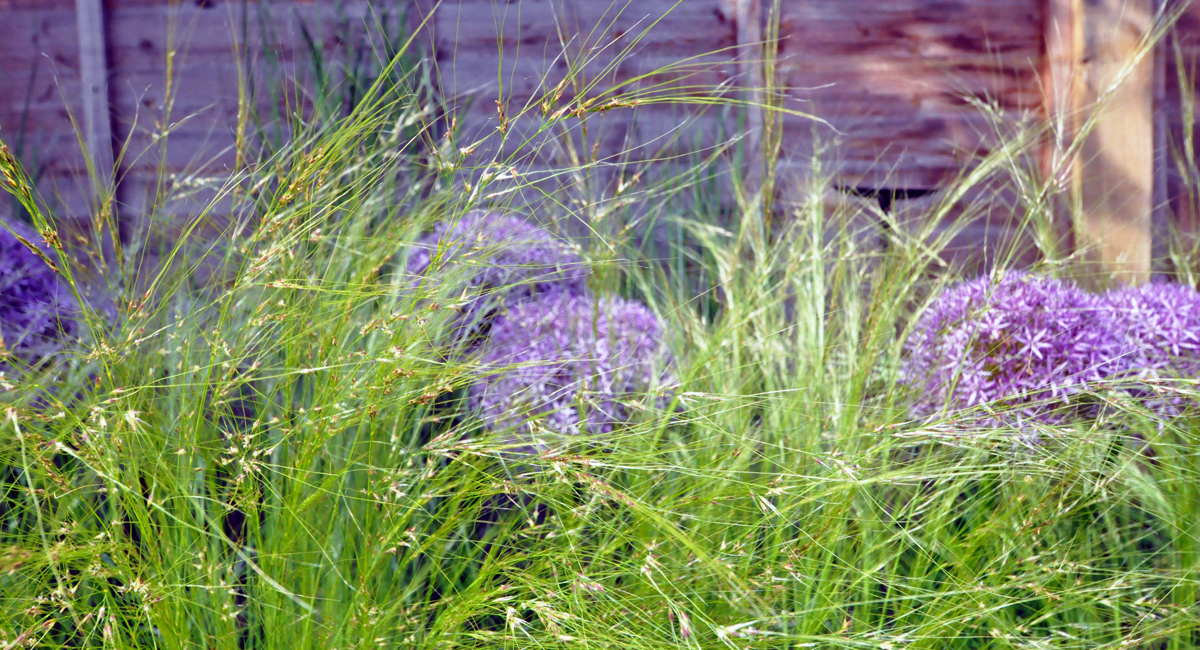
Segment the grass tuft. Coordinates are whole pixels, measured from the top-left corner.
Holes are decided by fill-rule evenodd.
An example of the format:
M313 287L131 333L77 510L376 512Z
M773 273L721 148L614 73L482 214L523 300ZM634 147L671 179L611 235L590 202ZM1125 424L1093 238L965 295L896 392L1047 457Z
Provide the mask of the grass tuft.
M503 108L510 121L536 115L543 140L504 129L501 138L527 138L511 157L478 160L429 92L434 74L393 26L374 63L340 68L313 46L314 87L281 89L289 97L321 93L287 120L261 121L240 110L238 167L169 245L124 248L129 265L106 257L111 305L79 298L88 328L74 351L27 370L0 394L0 648L500 648L573 646L591 648L1191 648L1200 645L1200 420L1161 418L1133 403L1114 402L1099 418L1043 426L1038 445L1014 444L1025 432L911 421L911 392L898 380L903 340L932 296L967 273L946 254L958 226L938 228L956 203L1000 178L1019 188L1026 236L1040 246L1049 272L1069 269L1048 218L1055 190L1030 169L1039 135L1027 124L951 186L918 224L894 223L886 250L860 226L871 214L825 205L832 183L817 168L804 205L764 229L760 195L724 191L736 140L660 166L626 167L615 192L595 183L599 161L578 146L569 165L544 174L525 168L534 147L577 142L591 114L675 99L698 110L737 110L722 88L607 90L573 57L565 84L549 85L529 106ZM662 319L675 363L670 404L640 399L634 417L608 434L568 438L535 455L514 456L511 431L486 431L465 396L479 369L445 346L458 321L437 288L416 286L404 268L409 250L436 223L484 206L504 210L529 193L544 197L537 218L567 232L580 221L591 290L642 301ZM39 230L54 225L13 157L0 161ZM83 282L68 250L53 260L73 287ZM1017 248L996 254L996 266L1016 264ZM161 208L177 190L164 182Z

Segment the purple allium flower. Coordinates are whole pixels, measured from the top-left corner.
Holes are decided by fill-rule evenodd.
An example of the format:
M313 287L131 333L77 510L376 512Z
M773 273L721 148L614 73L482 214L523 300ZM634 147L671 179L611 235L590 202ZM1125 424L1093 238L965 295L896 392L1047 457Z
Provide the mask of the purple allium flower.
M1135 287L1116 290L1104 296L1104 301L1121 327L1127 342L1138 352L1144 355L1143 368L1161 375L1192 377L1200 374L1200 293L1188 286L1176 283L1154 283Z
M419 239L407 261L407 272L428 289L443 288L465 298L459 308L463 315L455 321L456 335L465 338L486 329L487 323L503 304L516 304L549 293L584 294L586 290L586 271L580 256L544 229L516 216L484 211L473 211L456 220L441 222L432 231Z
M1098 298L1064 281L1010 272L998 278L984 277L958 284L937 298L917 324L905 347L904 379L917 396L913 409L914 415L957 414L987 404L997 411L995 417L976 414L970 417L986 425L1001 422L1019 425L1028 420L1050 423L1061 421L1079 406L1077 397L1106 380L1123 377L1137 362L1135 356L1128 355L1117 324Z
M79 327L72 317L73 303L68 288L52 270L4 227L0 226L0 335L8 352L25 363L35 363L52 355L62 349L62 338L76 336ZM25 229L10 225L29 241L35 241L34 236Z
M468 404L481 414L490 430L520 427L526 434L545 429L558 434L606 433L631 416L630 404L651 399L662 408L669 398L651 396L657 387L670 382L671 357L663 339L663 327L657 316L640 304L618 298L597 298L560 293L516 305L496 320L480 354L480 379L468 392Z
M1200 377L1200 293L1188 286L1176 283L1154 283L1116 290L1104 296L1104 303L1111 312L1125 338L1128 353L1138 358L1138 376L1147 380L1190 378ZM1162 414L1173 415L1186 400L1178 398L1157 399L1146 394L1152 390L1134 390L1147 407Z

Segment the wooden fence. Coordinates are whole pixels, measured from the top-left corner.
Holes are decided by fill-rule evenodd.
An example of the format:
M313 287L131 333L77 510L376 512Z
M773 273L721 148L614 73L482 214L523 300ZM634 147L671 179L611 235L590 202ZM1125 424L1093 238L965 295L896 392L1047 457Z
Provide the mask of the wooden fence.
M739 142L723 164L745 164L752 180L768 162L781 182L770 191L781 206L798 198L811 172L814 149L824 145L824 167L837 186L896 202L938 190L987 155L1005 129L1032 122L1064 127L1045 144L1043 172L1057 170L1081 214L1075 243L1096 244L1097 258L1117 278L1137 282L1149 271L1153 229L1195 224L1193 184L1172 160L1171 151L1184 151L1184 112L1192 109L1191 66L1200 47L1200 9L1185 9L1161 46L1137 60L1140 40L1152 31L1156 14L1178 9L1162 0L786 0L600 0L415 0L404 2L281 0L0 0L0 90L0 134L37 173L40 187L62 214L82 218L90 211L78 132L101 168L118 151L117 196L126 215L145 212L157 180L217 178L231 163L239 85L236 55L258 66L268 54L291 81L305 79L308 47L334 53L352 46L346 37L382 11L409 11L409 26L425 21L420 45L435 68L442 97L462 141L476 143L480 160L512 156L530 175L570 166L577 155L596 153L592 190L612 191L626 170L689 165L730 138ZM645 95L710 91L785 108L779 149L761 150L774 124L769 111L685 102L653 103L616 109L592 118L586 143L577 133L515 148L521 137L495 138L503 108L511 133L538 133L540 112L519 110L568 75ZM1081 152L1064 148L1085 122L1080 117L1100 98L1106 103ZM980 227L1003 233L1019 210L1011 209ZM153 155L163 129L172 129L165 155ZM265 92L255 96L262 114L278 109ZM764 51L773 50L774 69L764 75ZM174 122L162 124L167 102ZM978 104L996 107L990 118Z

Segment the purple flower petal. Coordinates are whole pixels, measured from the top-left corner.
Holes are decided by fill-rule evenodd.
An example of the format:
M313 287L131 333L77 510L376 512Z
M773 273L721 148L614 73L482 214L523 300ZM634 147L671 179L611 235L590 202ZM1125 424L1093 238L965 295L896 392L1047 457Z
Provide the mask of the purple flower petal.
M26 363L35 363L52 355L61 350L64 339L76 336L79 328L73 317L72 300L68 288L53 271L5 228L0 227L0 334L9 353ZM11 226L32 243L41 239L21 226ZM0 363L1 370L6 364Z
M563 292L573 295L586 293L586 270L580 257L547 231L517 216L483 211L473 211L456 220L438 223L432 232L420 238L409 255L406 268L414 286L448 289L464 300L458 307L462 314L455 322L456 336L465 339L486 329L489 322L500 305L517 303L549 293Z
M1125 354L1120 331L1110 311L1103 309L1101 300L1064 281L1011 272L997 278L985 277L957 284L938 297L919 321L906 343L903 376L917 398L911 409L920 417L943 413L960 416L980 404L992 404L1000 421L1010 424L1026 420L1046 423L1061 421L1076 405L1075 398L1103 380L1126 376L1136 360ZM980 423L997 423L991 416Z
M656 387L670 382L668 369L672 360L663 340L663 326L656 316L640 304L618 298L597 298L560 293L535 301L529 301L513 306L496 320L479 356L481 378L468 392L468 403L481 414L487 427L494 430L516 427L527 433L540 428L563 434L606 433L631 416L630 404L646 398ZM668 399L660 397L656 401L662 407Z
M1194 378L1200 375L1200 352L1195 344L1200 328L1200 294L1191 287L1176 283L1153 283L1136 287L1117 290L1104 296L1103 305L1127 342L1123 354L1138 361L1140 377L1149 380L1181 378ZM1175 414L1184 401L1176 397L1167 400L1147 399L1153 391L1140 390L1144 405L1164 415Z

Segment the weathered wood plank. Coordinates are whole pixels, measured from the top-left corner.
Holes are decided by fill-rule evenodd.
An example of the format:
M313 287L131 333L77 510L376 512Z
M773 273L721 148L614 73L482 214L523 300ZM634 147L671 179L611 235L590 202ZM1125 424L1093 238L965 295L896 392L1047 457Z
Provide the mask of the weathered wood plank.
M709 0L677 4L664 0L645 2L563 2L547 0L525 0L512 4L473 0L462 0L440 4L433 27L443 95L453 98L490 95L492 100L503 84L506 96L524 98L542 88L554 88L572 66L581 78L595 79L607 70L612 73L601 81L604 88L648 71L642 63L650 59L672 63L724 49L724 53L710 58L732 61L731 47L735 44L735 24L726 11L726 0ZM578 33L560 32L566 21L579 25ZM687 75L683 69L676 76Z
M1094 108L1083 128L1085 138L1080 149L1078 243L1093 266L1089 279L1099 287L1110 283L1137 284L1148 281L1151 267L1153 187L1154 181L1153 54L1147 51L1143 40L1153 27L1153 0L1101 0L1085 4L1082 105Z
M1200 71L1196 65L1200 58L1200 6L1193 2L1185 10L1172 30L1166 44L1165 84L1166 100L1164 109L1168 132L1168 146L1172 151L1171 161L1167 167L1167 191L1170 203L1171 225L1186 237L1195 238L1200 232L1200 197L1196 193L1197 188L1194 174L1189 170L1186 153L1190 144L1192 151L1200 151L1200 139L1195 132L1191 133L1191 143L1185 123L1198 123L1200 99L1195 83Z
M445 123L457 126L456 146L472 146L467 173L477 179L482 165L493 159L510 161L533 178L555 169L560 173L542 176L574 197L582 190L614 192L621 172L644 171L649 178L648 160L661 170L681 163L688 154L711 149L717 139L735 138L735 119L720 107L667 103L618 108L587 116L587 141L579 119L571 117L547 130L540 106L518 117L531 100L555 89L569 76L578 82L564 85L551 111L573 103L579 86L592 98L620 87L622 92L651 92L659 96L708 96L722 88L735 89L736 0L702 0L677 3L672 0L619 0L614 3L577 0L521 0L509 3L486 0L451 0L438 5L433 28L440 91L451 107ZM501 138L496 100L504 102L508 135ZM586 167L568 176L560 172L581 164ZM499 200L530 193L518 191Z
M1045 33L1046 53L1044 62L1046 99L1049 110L1053 111L1058 119L1073 119L1072 113L1076 100L1074 88L1082 60L1081 32L1083 15L1082 0L1048 0L1044 27Z
M80 69L84 124L84 139L88 155L91 160L91 173L94 195L98 201L105 202L111 198L114 160L112 145L111 119L109 110L108 73L103 8L100 0L76 0Z
M774 165L775 160L767 160L768 156L774 157L775 152L766 153L763 146L771 146L763 141L763 132L766 116L765 100L768 58L774 56L775 43L766 43L764 37L764 16L762 0L736 0L736 10L738 75L743 89L742 96L745 118L745 134L741 146L743 154L743 167L740 179L750 206L761 205L774 200L774 196L764 196L772 188L765 188L764 183L768 176L767 165Z
M816 113L835 128L816 131L823 141L839 143L828 166L841 176L906 186L933 187L960 172L988 146L980 136L993 129L964 98L990 98L1013 115L1038 108L1042 98L1040 70L1049 4L1072 0L782 0L779 79L788 86L784 107ZM714 87L760 86L739 75L735 47L752 39L743 33L752 24L737 14L744 0L687 0L672 8L675 0L511 0L418 0L423 11L439 6L434 22L445 99L462 104L455 114L465 135L488 135L497 125L498 69L504 79L506 99L518 104L561 79L562 69L544 64L544 54L560 52L559 27L576 25L575 44L612 45L609 51L589 50L596 57L586 76L602 69L655 18L671 11L600 84L620 83L687 57L721 51L701 60L710 68L685 82L680 72L665 72L638 83L642 89L656 83ZM227 159L212 155L229 145L236 111L236 71L232 66L232 12L240 11L241 0L165 3L160 0L107 0L111 18L111 95L119 128L133 130L135 147L146 145L163 100L167 23L174 19L187 52L178 56L175 117L201 112L178 130L166 157L170 174L209 160L218 172ZM0 0L0 88L26 88L30 61L45 52L30 103L10 92L0 100L0 121L8 138L21 118L37 135L31 138L54 162L45 177L65 185L80 164L62 103L63 94L78 97L78 61L73 12L75 0ZM738 122L721 109L657 105L610 113L589 123L601 159L639 161L685 154L733 135ZM266 35L252 24L249 47L295 62L283 83L303 77L305 47L298 28L302 18L327 48L337 49L332 4L322 1L249 2L251 16L270 16ZM788 118L785 122L780 176L804 177L812 153L813 122ZM530 169L549 170L564 164L550 141L531 145ZM1200 9L1180 29L1187 59L1200 51ZM344 4L352 23L369 15L371 2L350 0ZM1169 86L1168 117L1178 124L1180 103ZM538 121L532 116L511 125L515 132L531 133ZM151 164L132 169L139 178L157 172ZM1175 197L1182 182L1176 173L1169 181ZM512 141L493 154L507 155L516 151ZM60 78L57 85L49 74L51 61ZM260 94L260 111L273 109ZM127 124L136 110L142 124ZM561 102L571 100L573 90L565 89ZM556 22L555 6L567 12Z
M69 118L69 110L82 120L82 90L79 79L79 43L74 0L35 0L31 2L0 2L0 113L0 136L39 180L38 189L55 213L64 217L89 214L91 189L84 175L86 165ZM7 203L0 201L0 211L7 209Z
M46 10L65 9L74 10L74 0L0 0L0 11L9 12L36 10Z
M240 42L256 83L253 110L265 121L296 106L284 107L284 100L268 90L271 83L293 91L312 80L308 46L302 34L302 24L325 51L336 53L344 51L344 33L358 34L373 20L369 1L351 0L338 7L322 2L249 3L248 34L241 35L241 3L216 2L214 6L189 2L170 4L121 0L111 10L113 87L111 91L120 141L129 143L125 172L127 179L121 198L132 213L149 205L144 194L162 168L168 175L196 172L215 177L227 172L236 164L235 133L238 111L238 72L234 44ZM170 120L163 119L167 99L166 60L174 49ZM164 155L156 146L158 123L174 123Z
M1059 225L1057 234L1065 247L1073 234L1070 226L1078 209L1080 173L1078 152L1071 148L1079 131L1082 108L1080 91L1083 59L1083 0L1047 0L1044 33L1046 53L1042 65L1042 77L1043 111L1048 129L1041 154L1041 169L1043 178L1057 187L1056 202L1050 207Z
M779 71L787 92L786 108L811 113L824 120L830 128L815 125L810 119L784 118L784 143L789 166L799 175L813 150L814 136L833 146L826 166L841 182L877 186L936 187L956 176L989 148L985 136L995 131L967 99L977 99L995 103L1014 117L1040 107L1038 64L1042 57L1042 8L1039 3L992 0L873 0L869 5L828 0L784 1L780 24Z

